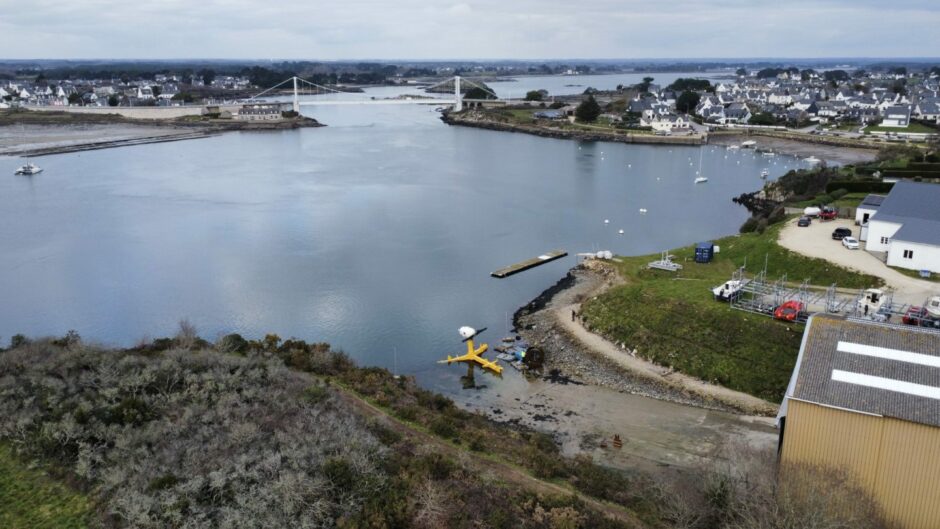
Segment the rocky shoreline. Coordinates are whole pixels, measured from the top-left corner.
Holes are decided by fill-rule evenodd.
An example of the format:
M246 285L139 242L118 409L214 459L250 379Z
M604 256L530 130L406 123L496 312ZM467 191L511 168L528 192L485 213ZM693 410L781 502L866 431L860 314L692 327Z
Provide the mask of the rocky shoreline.
M596 295L617 281L608 274L579 265L573 269L564 277L514 314L513 323L518 333L531 344L540 346L545 352L544 373L548 373L548 379L568 379L617 391L702 408L737 413L750 413L754 412L719 400L710 398L681 388L630 372L585 346L558 325L554 310Z

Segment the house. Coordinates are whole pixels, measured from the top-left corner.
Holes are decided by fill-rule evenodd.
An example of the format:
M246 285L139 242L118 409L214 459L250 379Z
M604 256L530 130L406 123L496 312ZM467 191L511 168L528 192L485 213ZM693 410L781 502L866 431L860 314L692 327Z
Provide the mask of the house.
M740 103L733 103L726 108L724 112L726 123L747 123L751 117L751 113L747 105Z
M688 117L672 114L658 115L650 117L644 116L641 120L641 126L651 127L655 131L664 132L683 131L687 131L690 126Z
M559 110L542 110L534 113L533 116L537 119L560 120L564 120L566 117L565 113Z
M292 106L290 103L247 103L242 105L235 117L239 120L255 121L272 120L277 120L282 119L282 111L291 110Z
M888 107L884 110L884 117L881 126L886 127L893 127L904 128L908 127L910 123L911 107L908 105L896 105Z
M886 197L884 195L868 194L856 209L855 225L864 226L872 215L876 212ZM860 237L860 240L867 240L864 238Z
M882 325L823 314L810 316L804 332L801 348L778 415L780 472L784 476L798 464L844 472L878 504L891 526L906 529L934 529L940 526L940 426L940 333L918 327Z
M929 270L934 273L940 273L940 200L940 184L925 183L902 180L897 182L875 212L870 215L868 222L866 249L871 252L886 252L885 260L888 265L914 270Z
M921 119L930 120L940 120L940 99L932 97L930 98L926 98L918 102L913 112Z

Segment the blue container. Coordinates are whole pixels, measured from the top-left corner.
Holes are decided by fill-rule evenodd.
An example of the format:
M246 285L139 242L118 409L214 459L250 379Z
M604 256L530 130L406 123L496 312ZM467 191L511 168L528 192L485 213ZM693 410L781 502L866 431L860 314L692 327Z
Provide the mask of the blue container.
M695 250L695 261L698 263L708 263L712 261L714 254L714 243L711 241L697 243Z

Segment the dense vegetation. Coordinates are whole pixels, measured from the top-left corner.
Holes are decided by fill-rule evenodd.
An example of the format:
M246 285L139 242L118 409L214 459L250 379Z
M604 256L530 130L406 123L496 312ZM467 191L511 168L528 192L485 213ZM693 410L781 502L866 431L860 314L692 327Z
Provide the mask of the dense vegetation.
M36 468L14 454L10 447L0 444L0 527L14 529L85 529L93 516L93 507L88 498L49 476L40 468Z
M60 340L34 342L17 335L12 349L0 353L0 441L17 453L0 452L0 472L9 476L12 461L36 460L93 497L97 510L93 516L83 495L65 489L53 505L73 506L61 514L59 527L82 527L87 517L90 526L140 527L622 527L569 494L540 494L538 487L514 485L494 467L482 476L483 467L460 454L469 450L529 471L536 476L569 483L568 488L641 511L647 519L655 519L642 478L600 468L588 461L561 458L552 439L532 432L495 426L482 417L457 409L450 400L415 387L413 379L397 379L383 369L359 368L327 346L271 337L252 342L231 334L212 346L196 337L191 327L183 327L179 336L120 352L87 346L74 334ZM364 398L440 441L418 442L387 424L365 419L356 399ZM25 482L32 499L1 489L26 515L0 505L0 520L14 515L27 520L45 511L41 486Z
M721 250L712 263L698 264L693 261L694 247L672 250L684 267L680 275L685 280L677 281L672 273L646 269L646 264L657 256L624 257L618 267L625 283L584 304L582 312L590 328L614 341L639 350L639 355L661 365L670 366L682 372L775 402L780 401L794 365L802 335L802 326L780 322L764 317L732 309L726 304L715 302L710 289L729 279L735 269L747 263L748 272L753 275L767 263L768 278L774 280L784 274L795 283L809 278L812 284L825 285L836 283L843 287L860 288L880 284L877 278L845 270L825 261L805 257L789 251L776 243L780 228L779 224L761 234L751 233L716 240Z

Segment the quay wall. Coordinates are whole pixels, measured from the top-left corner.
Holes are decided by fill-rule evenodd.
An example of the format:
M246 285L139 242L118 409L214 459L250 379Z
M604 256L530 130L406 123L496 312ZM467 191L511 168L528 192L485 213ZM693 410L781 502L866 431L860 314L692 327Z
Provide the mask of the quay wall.
M205 107L194 105L192 106L166 107L90 107L68 106L26 106L27 110L45 112L63 112L79 114L102 115L118 115L131 119L153 120L182 118L188 116L201 116ZM219 106L221 110L227 110L234 113L241 107L236 105Z

